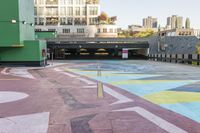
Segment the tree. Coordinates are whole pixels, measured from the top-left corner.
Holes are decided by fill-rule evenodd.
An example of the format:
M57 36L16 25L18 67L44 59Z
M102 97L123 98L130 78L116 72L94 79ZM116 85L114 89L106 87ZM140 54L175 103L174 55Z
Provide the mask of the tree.
M153 35L154 33L154 31L150 29L145 30L147 31L142 31L133 35L133 37L142 38L149 37Z

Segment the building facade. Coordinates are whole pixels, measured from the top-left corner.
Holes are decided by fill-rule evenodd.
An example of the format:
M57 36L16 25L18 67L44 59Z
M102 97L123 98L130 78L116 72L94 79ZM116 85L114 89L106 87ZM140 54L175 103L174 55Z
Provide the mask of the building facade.
M177 28L181 29L183 26L183 17L175 15L171 15L173 16L167 18L167 24L166 28L169 29L173 29Z
M194 31L193 29L181 29L175 28L177 29L165 30L158 32L159 36L195 36Z
M146 28L157 28L158 27L158 23L157 18L154 18L150 16L148 16L148 17L143 19L143 27Z
M185 27L186 29L190 29L191 28L190 25L190 20L191 19L187 18L185 23Z
M155 32L158 32L158 28L146 28L140 25L129 25L128 28L129 31L134 32L144 32L148 30L151 30Z
M98 22L98 17L100 14L100 7L99 0L34 0L35 6L35 30L38 31L56 31L59 37L60 36L77 36L90 37L94 37L96 32L97 32L96 26Z
M199 40L200 38L200 29L194 29L194 34Z

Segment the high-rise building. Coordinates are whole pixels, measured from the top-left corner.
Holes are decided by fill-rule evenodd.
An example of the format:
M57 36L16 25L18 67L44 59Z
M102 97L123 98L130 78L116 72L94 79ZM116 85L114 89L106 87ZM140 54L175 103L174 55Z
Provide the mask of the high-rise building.
M176 28L180 29L183 28L183 17L177 17L176 24Z
M34 0L35 4L35 21L36 31L55 31L59 34L64 35L78 35L91 37L95 35L96 29L96 25L98 21L98 17L100 14L100 7L99 0Z
M168 17L167 20L167 26L171 26L171 22L172 18L170 17Z
M143 19L143 27L148 28L157 28L158 26L157 18L154 18L150 16L148 16L148 17Z
M187 18L185 23L185 27L186 29L190 29L190 20L191 19Z
M175 29L176 28L181 29L183 26L183 17L175 15L172 15L172 17L168 17L167 20L167 27L170 29Z
M171 18L171 27L172 29L176 28L176 26L177 16L175 15L174 14Z

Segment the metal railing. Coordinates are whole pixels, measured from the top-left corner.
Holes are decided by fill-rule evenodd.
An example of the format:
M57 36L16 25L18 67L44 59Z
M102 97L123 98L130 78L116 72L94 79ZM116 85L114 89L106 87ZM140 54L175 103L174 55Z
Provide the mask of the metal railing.
M149 60L158 61L168 62L177 63L189 64L194 65L200 65L200 54L149 54Z

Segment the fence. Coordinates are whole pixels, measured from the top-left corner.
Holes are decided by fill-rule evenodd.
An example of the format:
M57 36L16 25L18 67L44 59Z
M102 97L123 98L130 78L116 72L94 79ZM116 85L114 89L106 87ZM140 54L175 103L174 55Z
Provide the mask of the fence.
M149 57L150 60L156 61L171 62L176 63L191 64L196 65L200 65L200 54L150 54Z

